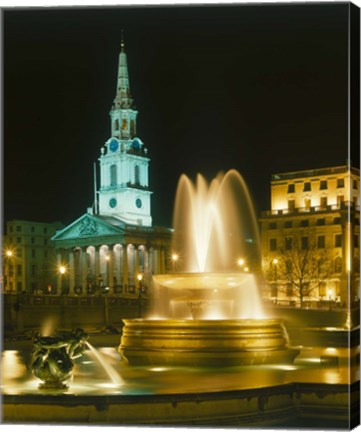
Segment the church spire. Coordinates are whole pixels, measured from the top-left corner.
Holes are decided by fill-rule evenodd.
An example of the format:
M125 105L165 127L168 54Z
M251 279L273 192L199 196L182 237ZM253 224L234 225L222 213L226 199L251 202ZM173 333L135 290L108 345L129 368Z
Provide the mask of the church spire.
M131 95L130 90L128 70L127 63L127 57L125 52L124 35L122 30L121 37L121 48L119 56L117 84L116 95L113 103L112 110L117 109L129 109L134 108L134 102Z

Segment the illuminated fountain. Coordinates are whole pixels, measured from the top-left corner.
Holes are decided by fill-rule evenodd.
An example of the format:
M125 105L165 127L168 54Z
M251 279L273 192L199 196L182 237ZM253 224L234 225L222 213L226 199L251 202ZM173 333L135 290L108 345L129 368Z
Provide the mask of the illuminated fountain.
M147 319L124 320L124 327L119 352L130 365L231 366L292 361L299 351L287 347L287 335L281 320L267 318L262 307L256 273L250 273L248 268L237 268L238 257L245 256L246 239L251 237L256 245L260 245L256 218L249 192L241 175L236 170L230 170L224 175L218 175L209 186L200 174L195 185L183 174L180 179L175 201L173 250L178 251L182 259L178 273L154 276L152 284L152 307Z

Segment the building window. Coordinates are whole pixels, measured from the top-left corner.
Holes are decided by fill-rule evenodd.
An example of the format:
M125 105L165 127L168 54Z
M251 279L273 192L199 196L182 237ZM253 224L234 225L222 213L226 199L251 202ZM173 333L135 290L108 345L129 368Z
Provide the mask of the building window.
M342 195L337 195L337 206L340 207L341 207L341 205L344 201L344 196Z
M325 225L325 218L320 218L319 220L318 218L316 224L319 226Z
M22 227L20 226L16 226L16 230L17 232L21 232L22 231Z
M115 130L118 131L119 129L119 121L117 118L115 121Z
M34 263L31 267L31 276L36 276L37 272L37 269L35 264Z
M35 231L35 227L32 226L31 228L31 232L34 233Z
M271 229L276 229L277 227L277 223L275 222L271 222L270 224L269 222L268 228Z
M303 250L307 250L309 247L309 238L307 236L303 236L301 239L301 247Z
M291 228L292 226L292 221L285 221L284 223L284 227L287 228Z
M31 240L31 244L34 244L35 242L35 238L32 237Z
M271 238L269 242L269 247L270 251L276 251L277 249L277 239L273 238Z
M333 223L336 224L340 224L341 222L341 218L340 217L336 217L333 219Z
M334 269L335 273L341 273L342 271L342 258L340 257L336 257L334 261Z
M309 182L305 182L304 185L303 191L306 192L311 191L311 183Z
M17 243L21 243L22 241L22 240L19 236L17 239Z
M128 120L124 119L122 121L122 130L126 130L127 128L127 121Z
M291 250L292 248L292 243L293 243L292 239L293 241L292 237L286 237L285 240L285 249L287 250Z
M44 227L43 232L45 235L47 233L47 229L48 228Z
M135 165L134 172L135 180L135 184L139 185L140 183L140 167L137 165Z
M308 227L309 225L309 221L308 219L304 219L302 220L301 221L301 227Z
M117 184L117 166L114 164L110 166L110 185L112 186L116 186Z
M358 184L357 180L353 180L353 189L357 189L358 188Z
M288 208L289 212L294 212L295 208L295 200L288 200Z
M308 211L311 207L311 199L309 198L305 198L304 202L305 206L305 207Z
M324 209L327 207L327 197L321 197L320 200L320 207Z
M135 136L135 121L132 119L130 123L130 134L132 138Z
M18 265L17 266L17 276L21 276L22 274L22 265L20 264Z
M22 290L22 282L17 282L17 292L22 292L23 288Z
M325 237L324 235L320 235L318 236L317 237L317 246L319 249L323 248L321 249L325 248Z
M337 188L343 188L344 186L344 180L343 178L341 179L337 179Z
M328 189L328 185L327 180L321 180L320 183L320 190L323 190Z
M293 184L289 184L288 187L287 193L294 193L295 191L295 185Z
M355 234L354 237L354 247L358 248L359 246L359 238L357 234Z
M342 245L342 235L340 234L336 234L334 238L334 247L341 247Z
M32 249L32 258L35 258L36 254L36 253L35 249Z
M325 297L326 295L326 283L324 282L320 282L319 287L319 297Z

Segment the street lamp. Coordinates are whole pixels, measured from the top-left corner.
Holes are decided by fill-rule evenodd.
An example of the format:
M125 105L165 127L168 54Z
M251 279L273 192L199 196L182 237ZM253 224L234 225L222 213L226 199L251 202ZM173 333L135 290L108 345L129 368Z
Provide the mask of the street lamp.
M332 291L329 287L328 291L329 305L329 310L331 310L332 295Z
M11 276L11 261L15 256L15 254L13 250L11 249L6 249L5 251L5 255L7 259L7 262L5 274L5 289L6 291L10 291L11 289L11 280L10 282Z
M245 264L245 260L243 258L239 258L237 262L240 267L241 267Z
M138 314L140 318L142 314L142 285L143 275L142 273L138 273L137 275L138 285Z
M171 257L172 267L172 271L174 274L175 268L175 266L178 260L179 260L179 256L176 252L172 253Z
M61 264L59 264L58 267L58 272L60 276L60 293L63 294L65 293L64 280L65 276L67 272L67 269L65 265Z

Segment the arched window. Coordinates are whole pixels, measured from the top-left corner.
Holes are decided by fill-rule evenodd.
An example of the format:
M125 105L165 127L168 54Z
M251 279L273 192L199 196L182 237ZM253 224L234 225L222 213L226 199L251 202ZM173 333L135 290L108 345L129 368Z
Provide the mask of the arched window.
M110 185L112 186L116 186L117 184L117 166L114 164L110 166Z
M130 135L132 139L134 137L136 132L135 129L135 122L133 118L130 123Z
M138 165L135 165L134 172L135 184L140 184L140 169Z
M115 130L119 130L119 121L117 118L115 121Z

